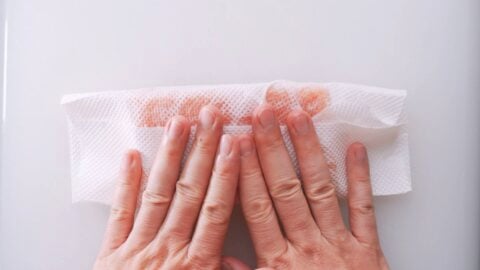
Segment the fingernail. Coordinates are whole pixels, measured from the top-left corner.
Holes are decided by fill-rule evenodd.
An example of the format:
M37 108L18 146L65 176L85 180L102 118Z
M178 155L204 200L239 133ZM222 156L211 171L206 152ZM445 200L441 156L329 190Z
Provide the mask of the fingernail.
M365 147L362 144L358 143L357 143L355 147L354 154L355 157L358 161L362 161L366 159L367 155Z
M233 141L231 136L227 134L226 134L222 136L220 146L220 154L224 156L228 156L230 153L232 149L232 141Z
M265 129L272 127L275 123L275 116L273 110L269 108L263 108L259 113L258 115L261 126Z
M249 138L245 138L240 141L240 146L241 156L246 157L244 156L249 156L252 152L253 148L253 144L251 139Z
M207 107L203 107L201 110L199 117L200 121L201 124L203 128L211 128L213 125L215 120L215 116L213 112L208 108Z
M309 121L307 117L304 113L300 113L300 112L294 117L293 122L293 126L295 130L298 135L305 135L310 129L310 125Z
M167 131L170 138L173 139L178 137L183 134L184 130L184 125L181 120L177 118L173 118L169 124L168 129L168 131Z
M221 268L223 270L233 270L234 268L228 263L224 261L222 261Z

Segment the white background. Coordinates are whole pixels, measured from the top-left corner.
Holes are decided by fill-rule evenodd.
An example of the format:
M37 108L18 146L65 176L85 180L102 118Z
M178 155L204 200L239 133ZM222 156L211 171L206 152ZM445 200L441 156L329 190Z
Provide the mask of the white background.
M8 0L3 4L6 53L3 59L6 69L2 99L2 127L0 201L0 269L89 269L98 250L108 213L107 207L91 203L71 205L67 132L64 114L58 103L62 95L75 92L181 84L258 82L282 79L305 81L338 81L407 89L412 172L414 191L406 195L377 198L375 202L381 238L385 253L393 269L480 269L480 110L480 0L338 1L284 1L264 0L238 1L224 0L192 1L46 0ZM253 263L253 255L240 216L236 212L225 251Z

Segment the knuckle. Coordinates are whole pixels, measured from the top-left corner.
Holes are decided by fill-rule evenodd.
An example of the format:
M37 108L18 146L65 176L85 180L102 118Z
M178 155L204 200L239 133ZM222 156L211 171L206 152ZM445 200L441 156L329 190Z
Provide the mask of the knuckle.
M324 183L318 182L310 184L309 186L305 188L305 192L307 197L310 202L316 203L320 203L327 200L336 199L336 192L335 187L331 180L327 180L329 181L324 181Z
M241 178L244 179L248 180L251 179L263 179L263 175L259 167L256 168L252 168L246 169L241 170L240 175Z
M213 173L213 179L215 179L215 178L220 181L226 181L228 182L236 175L234 174L235 170L233 167L223 163L224 164L214 166Z
M257 258L257 265L262 266L270 266L275 267L271 269L292 269L293 264L291 259L288 258L288 256L278 255L277 256L269 257L261 257Z
M370 201L358 201L356 202L352 202L349 207L351 210L353 212L360 215L367 216L374 216L374 207L372 202Z
M163 248L167 247L167 251L174 253L178 253L187 243L185 243L185 234L183 231L183 226L178 226L177 224L173 225L167 225L158 231L158 236L156 240L151 242L152 248L155 250L159 250ZM187 240L190 241L190 239Z
M185 269L214 269L214 267L210 264L212 264L212 260L211 259L213 254L209 254L212 253L207 250L209 249L203 249L200 251L198 251L193 254L189 254L187 262L188 267Z
M110 215L112 220L116 222L125 222L130 221L134 214L133 211L130 210L123 207L122 207L115 206L111 208Z
M245 215L247 220L255 224L263 224L267 223L269 219L273 216L273 208L272 204L270 200L265 198L253 198L245 203Z
M197 186L190 184L186 183L185 180L180 179L177 183L176 186L176 194L177 194L183 199L181 200L185 200L197 203L203 199L203 193Z
M368 239L370 240L359 239L357 238L358 243L363 247L365 248L367 252L368 252L373 256L377 256L383 253L381 249L379 240L377 239ZM376 233L376 228L374 227L367 227L365 228L371 231Z
M120 176L120 180L118 183L118 187L116 187L120 190L124 190L129 191L135 189L135 183L136 182L132 181L132 176L133 178L131 171L127 171L127 169L122 169Z
M230 218L230 213L229 208L226 203L219 201L212 201L210 202L206 202L202 209L202 213L201 214L206 217L207 221L212 225L225 226L227 226Z
M307 242L303 243L298 243L295 248L300 250L302 254L304 254L309 257L312 257L310 258L317 256L320 252L321 254L321 249L319 245L314 244L311 242Z
M359 175L355 177L354 180L356 182L367 184L368 184L370 183L370 179L369 175Z
M282 201L286 201L290 200L300 192L302 192L301 182L297 179L295 178L293 179L281 180L276 184L271 187L270 192L271 195L274 199Z
M153 192L153 191L146 189L143 194L142 197L142 202L146 204L159 207L169 205L171 201L171 197L165 194Z
M352 234L345 226L342 222L341 224L336 224L329 227L328 231L322 232L323 236L329 244L330 244L335 247L343 247L348 246L351 244Z
M301 232L305 232L311 231L312 227L312 224L308 222L305 221L309 219L309 217L305 215L299 215L301 216L296 216L295 219L292 217L292 231Z

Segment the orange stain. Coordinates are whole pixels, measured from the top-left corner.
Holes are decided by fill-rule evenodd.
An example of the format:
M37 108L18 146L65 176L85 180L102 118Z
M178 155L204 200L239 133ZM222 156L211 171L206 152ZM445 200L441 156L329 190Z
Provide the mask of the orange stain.
M174 102L173 98L167 97L161 97L147 100L145 104L141 109L139 117L139 126L146 127L152 127L165 126L168 120L165 114L165 111L173 106Z
M298 101L303 110L311 116L313 116L324 110L327 107L329 99L328 93L326 90L319 88L305 88L300 91L298 97Z
M226 106L225 101L218 101L214 103L214 106L218 108L221 112L223 117L223 123L225 124L229 124L234 123L233 115L228 111L227 110Z
M280 122L283 123L291 109L293 101L290 96L290 95L286 90L268 89L267 91L266 98L266 102L272 106L275 113Z
M267 90L266 100L273 108L280 122L283 123L287 116L294 108L297 103L301 108L311 116L316 115L327 107L329 100L328 92L324 89L317 87L306 87L297 92L289 92L286 90L281 90L273 88Z
M198 115L202 107L203 107L209 104L211 100L211 98L203 96L193 96L195 97L190 97L186 98L184 102L181 105L178 114L183 116L187 118L191 123L196 123L198 120Z
M252 116L250 113L249 115L245 115L243 116L239 119L239 123L237 124L244 125L251 125L252 123Z
M182 101L172 97L158 97L132 100L132 106L141 106L138 121L138 126L145 127L156 127L165 126L171 116L176 115L181 115L187 118L187 120L194 124L198 121L198 115L202 107L212 104L220 110L223 116L224 124L245 125L250 125L252 122L252 117L250 113L247 115L232 115L225 100L219 100L212 102L212 96L198 95L186 98ZM267 90L266 97L266 102L272 106L280 123L284 123L287 116L296 106L299 106L311 116L316 115L327 107L329 102L329 96L327 90L317 87L306 87L297 91L290 91L283 89L277 89L273 87ZM179 110L175 111L171 110L175 107L175 104L181 102Z

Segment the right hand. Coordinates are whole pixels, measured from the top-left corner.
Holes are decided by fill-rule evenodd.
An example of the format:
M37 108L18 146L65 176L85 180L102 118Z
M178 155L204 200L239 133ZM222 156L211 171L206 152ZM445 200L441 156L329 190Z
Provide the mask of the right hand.
M302 176L302 182L298 179L283 141L276 117L271 107L264 105L255 111L253 118L254 141L248 136L244 136L239 139L241 154L241 164L239 186L242 207L253 242L259 267L272 267L276 269L389 269L381 248L376 227L372 198L368 159L365 147L358 142L349 147L346 160L348 180L348 197L350 232L344 225L334 187L325 158L311 119L304 111L292 112L286 120L288 128L297 156Z

